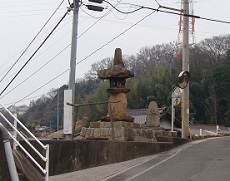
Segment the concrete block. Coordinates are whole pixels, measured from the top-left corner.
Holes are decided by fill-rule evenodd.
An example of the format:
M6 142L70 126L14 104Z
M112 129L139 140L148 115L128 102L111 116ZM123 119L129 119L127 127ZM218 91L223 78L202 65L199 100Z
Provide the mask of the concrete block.
M165 131L161 130L155 130L155 136L164 136Z
M120 121L116 121L115 123L114 121L114 127L118 128L119 127L132 128L133 127L133 123L131 122Z
M94 134L94 128L87 128L87 130L85 136L87 138L92 138Z
M133 128L136 129L140 128L138 129L142 128L142 129L146 127L144 126L146 125L142 124L133 123Z
M165 135L163 136L173 137L177 137L177 132L175 131L171 132L173 131L165 131Z
M100 122L90 122L90 128L100 128Z
M86 134L87 128L83 127L82 127L81 131L80 136L84 137Z
M100 128L94 128L94 133L93 137L96 138L100 138L101 136L101 132Z
M101 132L101 136L105 136L109 135L109 128L100 128Z
M125 135L125 128L123 127L119 128L115 128L114 131L115 129L114 133L115 131L115 137L124 137ZM111 130L112 130L112 129L111 128Z
M155 132L154 134L152 130L146 130L146 137L150 138L154 138L155 136Z
M100 123L100 128L111 128L111 122L100 122L101 124Z
M129 128L127 130L126 128L125 136L128 142L129 141L134 141L134 138L135 134L133 129Z

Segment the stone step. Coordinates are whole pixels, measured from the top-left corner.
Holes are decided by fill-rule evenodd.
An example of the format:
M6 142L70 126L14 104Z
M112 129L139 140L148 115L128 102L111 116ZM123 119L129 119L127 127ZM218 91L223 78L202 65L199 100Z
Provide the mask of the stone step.
M44 181L44 177L39 172L33 164L29 161L27 157L18 150L14 150L13 154L14 156L15 164L18 170L18 173L23 173L25 177L24 181L25 180L38 181Z

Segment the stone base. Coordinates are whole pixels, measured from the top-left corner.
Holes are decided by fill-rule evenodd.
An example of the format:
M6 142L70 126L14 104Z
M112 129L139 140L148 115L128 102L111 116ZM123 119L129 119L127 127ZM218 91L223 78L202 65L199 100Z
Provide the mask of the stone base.
M157 137L164 137L162 136L172 137L176 135L170 134L171 132L166 131L162 128L158 127L153 128L149 128L139 124L129 122L119 121L118 121L113 123L114 129L114 136L116 141L128 141L149 142L157 142L156 136ZM112 131L112 127L111 122L91 122L90 124L90 128L87 128L83 127L81 131L80 138L81 139L93 139L98 140L102 139L113 140Z
M121 117L115 116L113 118L114 123L115 122L119 121L128 122L133 122L134 121L134 117L127 115ZM105 117L101 117L101 121L106 122L110 122L111 120L110 116L103 116Z

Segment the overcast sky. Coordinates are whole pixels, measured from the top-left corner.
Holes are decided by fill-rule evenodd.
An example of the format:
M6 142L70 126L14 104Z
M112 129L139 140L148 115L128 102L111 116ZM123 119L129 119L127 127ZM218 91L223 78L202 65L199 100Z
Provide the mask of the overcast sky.
M120 47L124 55L136 55L140 49L146 46L150 47L157 44L168 43L177 41L179 16L175 15L156 12L147 17L153 10L143 9L131 14L122 14L118 12L106 3L101 5L105 8L103 12L94 12L90 11L83 5L80 7L79 18L78 35L77 62L82 61L77 65L76 74L76 78L83 78L85 73L89 71L92 64L108 57L113 57L115 48ZM1 0L0 7L0 22L1 26L0 31L0 92L2 92L16 74L35 51L65 13L69 5L68 0L58 0ZM70 12L47 41L5 91L0 98L0 102L8 106L16 102L16 105L28 104L32 100L36 100L42 95L47 93L53 88L58 88L68 83L69 75L70 49L72 25L72 12ZM229 10L230 4L230 0L196 0L194 3L194 14L202 17L214 19L230 21L230 15ZM198 19L196 19L195 26L195 32L196 42L216 36L230 33L230 24L224 24ZM124 3L131 3L148 7L157 8L159 4L154 0L107 0L114 5L121 3L116 6L119 10L126 11L133 11L135 7ZM19 57L35 36L41 29L61 3L60 7L26 52L19 61L15 64ZM181 2L177 0L157 0L160 5L181 9ZM5 78L6 73L13 64L15 65ZM83 0L83 4L87 4L89 1ZM142 21L136 25L135 25L138 21ZM71 4L73 0L69 0Z

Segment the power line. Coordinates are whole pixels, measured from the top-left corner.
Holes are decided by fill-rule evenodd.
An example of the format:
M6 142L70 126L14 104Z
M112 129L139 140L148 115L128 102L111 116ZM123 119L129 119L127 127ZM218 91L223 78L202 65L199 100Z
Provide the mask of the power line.
M132 28L134 27L139 23L154 13L156 11L154 11L145 16L140 20L134 24L124 31L119 34L115 37L100 47L87 56L85 58L78 62L76 63L78 64L82 62L93 55L94 54L106 46L110 43L114 41L114 40L118 38L122 35L128 31Z
M47 65L58 56L62 53L69 47L70 47L71 44L70 44L67 46L56 55L45 64L34 72L34 73L29 76L16 86L5 94L0 97L1 98L5 97L7 95L21 85L34 75Z
M159 6L160 6L159 2L156 0L155 1L158 5Z
M12 8L17 7L26 7L37 6L41 6L46 5L47 6L49 4L56 4L54 3L47 3L43 4L45 3L34 4L34 2L32 6L31 4L25 5L17 5L14 1L14 5L10 5L11 8L14 7ZM8 8L6 9L10 8L8 6L6 7L1 7L1 9L5 9ZM32 2L31 0L30 2ZM1 3L2 3L2 2L1 1Z
M80 63L88 58L104 47L109 44L109 43L113 41L120 36L133 27L132 25L131 27L120 34L105 44L101 47L96 50L86 57L80 61L79 62L78 61L76 65ZM169 11L167 11L159 10L159 8L157 9L152 8L148 7L142 7L143 9L147 9L154 10L154 12L161 12L166 13L174 14L178 15L191 16L191 15L187 14L189 15L181 13L177 13ZM60 76L64 73L68 71L69 69L67 70L55 78L55 79ZM49 82L53 82L51 81L53 80L49 81ZM194 17L196 18L199 16ZM154 13L153 12L151 13L150 14ZM138 23L137 21L136 25ZM208 20L207 17L206 19ZM212 20L214 19L209 19ZM201 16L200 18L202 18ZM217 21L216 19L215 21Z
M7 95L14 90L19 86L25 82L27 80L37 73L37 72L43 68L55 58L59 55L71 45L70 43L67 47L66 47L55 56L49 61L41 67L35 72L31 75L28 77L23 81L15 87L12 89L7 93L1 97L0 98L1 98ZM104 17L108 15L112 10L111 8L109 12L108 12L104 15L98 20L94 23L81 34L78 38L78 39L82 36L89 30ZM116 6L123 0L121 0L114 6Z
M82 62L86 60L86 59L90 57L97 52L106 46L110 43L114 41L114 40L118 38L122 35L128 31L132 28L136 26L137 24L141 22L145 19L150 16L154 13L156 12L154 11L150 13L145 16L134 24L122 32L106 43L99 48L94 51L90 54L80 61L75 64L77 65ZM62 73L58 75L54 78L49 81L45 84L39 87L38 89L34 90L34 91L23 98L16 102L14 103L17 104L19 102L23 101L23 100L39 90L47 85L67 72L71 69L68 69L62 72Z
M48 23L55 14L62 4L63 4L64 0L62 0L62 1L55 10L45 23L39 31L32 40L22 53L19 57L15 62L9 69L0 81L1 83L4 79L13 68L18 62L28 49L38 36Z
M68 46L54 57L48 62L35 72L30 76L28 77L22 82L15 87L10 91L1 97L3 97L7 95L14 90L23 83L30 78L40 70L44 67L56 57L62 53L66 48L70 46L69 44ZM97 21L92 25L84 32L77 38L79 38L84 34L98 22L100 20ZM93 54L94 54L93 52L92 54L88 56L89 57ZM99 19L103 19L101 18L105 16L103 16ZM120 0L118 4L121 2ZM102 46L100 49L103 48ZM97 51L95 51L96 54ZM85 58L86 60L87 58L87 57Z
M124 14L128 14L133 13L142 9L147 9L152 10L158 12L164 13L177 15L195 18L209 21L221 23L230 24L230 21L221 20L209 18L207 18L195 15L183 13L182 10L170 7L163 6L158 3L159 5L159 7L158 8L154 8L145 6L142 6L130 3L125 3L128 4L129 4L137 6L138 8L132 11L129 11L125 12L120 10L113 6L110 2L106 1L104 2L108 3L111 6L117 11ZM168 9L172 11L161 10L160 8ZM178 11L181 13L176 12L172 12L174 11Z
M77 39L81 37L82 36L87 32L94 26L103 18L109 14L112 10L111 8L110 11L106 13L106 14L102 16L90 26L80 35L79 36ZM92 17L92 16L81 9L83 12L84 12L88 15ZM119 0L121 1L123 0Z
M46 47L45 51L41 52L38 56L34 57L34 59L38 58L38 57L48 50L52 47L59 41L69 34L69 32L60 38L54 43L47 48ZM60 54L59 52L55 57L54 55L54 58ZM66 25L67 24L63 24L62 27ZM66 20L70 19L68 18L64 19ZM61 52L62 54L63 49ZM5 72L8 70L3 71ZM12 60L12 59L13 58L9 59ZM64 50L66 49L65 47ZM3 65L4 66L6 63ZM68 46L70 46L69 44ZM2 97L4 97L3 95ZM34 73L33 74L34 76Z
M55 30L66 16L69 13L70 9L68 9L66 13L64 15L59 21L56 25L51 31L47 37L45 39L35 51L31 56L21 68L11 80L3 90L0 94L0 97L10 85L19 74L25 67L30 61L38 51L44 44L49 38Z
M17 104L19 102L23 101L23 100L31 95L39 90L47 85L52 82L56 79L64 74L70 70L71 69L68 69L66 70L54 78L49 81L45 84L41 86L37 89L32 92L23 98L16 102L14 103Z
M143 6L142 9L148 9L153 10L159 12L178 15L182 16L181 15L186 17L190 17L194 18L199 19L210 21L220 23L230 24L230 21L220 20L209 18L207 18L195 15L188 14L181 12L183 13L180 13L169 11L162 10L149 7L147 7ZM165 8L167 7L161 6L159 7L161 8Z
M114 5L107 1L104 1L107 3L117 11L120 13L125 14L130 14L138 11L144 7L136 5L134 6L138 6L138 8L132 11L129 11L125 12L120 10L114 6ZM134 5L134 4L133 3L133 5Z

